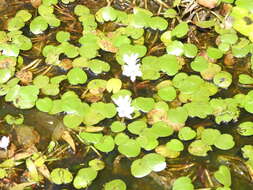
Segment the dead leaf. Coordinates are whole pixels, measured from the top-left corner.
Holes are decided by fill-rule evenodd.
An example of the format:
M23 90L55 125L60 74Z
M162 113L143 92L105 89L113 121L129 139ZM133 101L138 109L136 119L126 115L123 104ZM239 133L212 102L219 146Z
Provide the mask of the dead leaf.
M62 135L62 139L66 141L70 146L73 150L75 153L76 151L75 144L73 139L68 131L64 131Z
M26 183L22 183L15 186L9 189L12 190L22 190L27 187L32 185L36 183L34 182L28 182Z

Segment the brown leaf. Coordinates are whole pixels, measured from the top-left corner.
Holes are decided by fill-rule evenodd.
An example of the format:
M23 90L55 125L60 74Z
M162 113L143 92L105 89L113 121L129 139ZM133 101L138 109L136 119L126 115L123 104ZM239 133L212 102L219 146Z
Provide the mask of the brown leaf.
M70 146L73 150L75 153L76 151L75 144L73 139L68 131L64 131L62 135L62 139L66 141Z
M215 8L218 2L218 0L197 0L197 2L201 5L210 9Z

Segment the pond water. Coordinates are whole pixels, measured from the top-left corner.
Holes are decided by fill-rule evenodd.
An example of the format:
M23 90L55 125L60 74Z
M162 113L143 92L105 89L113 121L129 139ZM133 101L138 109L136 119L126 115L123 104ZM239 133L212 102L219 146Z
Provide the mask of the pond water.
M27 50L20 50L18 61L12 77L19 77L21 88L35 83L33 79L40 74L52 78L60 75L65 77L60 82L51 86L41 87L37 94L41 100L50 96L50 103L57 100L63 101L63 94L69 91L75 92L74 96L66 96L72 101L76 110L67 110L57 111L40 111L37 98L32 106L25 107L31 103L21 98L34 96L28 93L15 99L7 98L8 92L0 97L0 136L9 136L12 142L8 149L0 151L0 161L13 158L20 153L28 154L35 147L35 151L32 155L22 157L22 165L9 167L0 166L9 173L0 179L0 188L9 189L13 186L34 180L32 173L33 169L29 168L26 160L36 160L33 154L39 153L50 159L45 162L48 170L44 170L44 174L56 168L66 168L75 176L81 168L89 167L89 161L98 158L105 163L105 168L98 172L97 176L86 189L93 190L101 189L108 182L115 179L120 179L127 183L127 190L170 190L175 180L181 176L188 176L194 185L195 189L210 190L218 189L223 183L216 179L214 174L222 164L230 168L232 183L230 187L233 190L253 190L253 169L245 163L247 159L242 152L242 147L246 145L253 145L253 136L243 136L238 133L238 124L253 120L253 114L241 104L247 100L241 99L236 102L236 111L229 108L234 102L227 103L226 111L228 116L219 122L217 118L224 113L211 112L207 114L203 109L204 118L198 117L203 110L197 112L197 117L187 117L185 122L178 123L163 117L163 113L153 114L154 106L150 109L148 100L142 104L137 102L138 97L152 97L157 102L162 101L169 105L168 110L174 110L199 98L209 105L210 99L233 99L236 94L248 94L252 89L253 82L248 84L241 84L238 78L241 73L252 76L252 71L247 63L251 61L251 55L253 51L252 44L249 40L245 41L247 35L242 32L238 33L240 40L239 49L244 49L243 40L251 48L245 56L232 55L232 50L225 51L220 58L213 58L219 53L215 52L213 56L205 50L210 46L216 46L221 40L217 38L218 34L213 27L199 27L196 17L201 20L216 18L217 14L226 19L222 11L227 11L223 5L211 10L202 7L194 1L174 1L146 0L142 1L118 0L77 0L66 5L60 1L52 6L55 16L61 21L61 25L57 27L46 27L42 34L33 30L29 21L19 30L33 42L32 47ZM137 107L143 108L131 113L134 119L142 121L153 127L156 119L172 126L173 130L177 131L184 126L188 126L196 132L199 141L201 132L207 128L218 129L221 134L228 134L233 137L234 147L222 149L217 146L213 146L206 156L198 156L190 154L186 147L190 147L193 139L183 141L183 150L173 152L179 152L178 156L170 155L166 157L166 168L158 172L153 171L141 178L134 177L131 171L132 164L137 158L141 158L152 152L159 152L155 148L159 145L163 145L172 139L178 139L178 133L160 137L156 139L157 145L153 148L142 149L137 156L122 156L116 148L108 152L103 151L93 143L86 143L81 134L90 126L93 134L103 132L103 136L111 136L116 139L118 132L109 130L111 125L114 121L119 121L128 125L127 135L134 140L140 134L130 131L131 118L116 116L116 108L113 104L105 108L104 104L95 108L105 110L106 113L91 111L89 106L98 102L115 103L111 96L117 94L117 85L113 86L111 92L104 83L97 81L91 89L86 86L93 80L100 79L108 82L111 78L120 79L120 89L126 89L132 92L132 97ZM122 71L124 60L119 52L122 41L130 39L133 44L147 47L147 52L142 55L161 57L165 54L171 54L169 44L161 39L164 31L168 30L172 31L178 23L186 23L191 26L181 38L179 28L174 37L181 43L195 44L199 56L207 60L206 66L211 63L220 66L220 72L212 71L206 75L195 69L192 63L195 56L189 56L185 53L175 56L178 68L175 73L167 68L163 68L158 72L151 69L143 69L142 77L147 76L140 81L138 74L135 81L129 79L130 74L123 76ZM115 42L111 42L115 31L125 25L112 22L98 16L98 10L110 5L116 9L130 14L135 6L147 8L156 15L165 15L165 11L169 8L173 8L177 16L165 18L169 21L168 26L160 30L159 24L155 29L156 22L145 30L143 36L136 39L132 36L137 35L138 30ZM10 28L9 19L13 18L19 10L27 9L31 14L33 19L44 11L43 6L40 10L35 6L42 4L39 0L30 1L0 0L0 25L1 31L12 31L14 38L16 30ZM186 73L190 76L195 75L202 76L199 92L204 85L213 84L218 91L209 96L210 91L202 91L208 95L195 97L189 96L193 84L186 84L186 87L182 87L183 80L176 85L175 77L179 70ZM76 189L72 183L58 185L49 180L44 177L26 189L51 190ZM74 12L76 5L85 5L96 17L88 19L84 18L78 20ZM173 100L164 100L159 93L159 89L174 85L178 87ZM5 117L8 114L16 116L21 113L24 118L24 124L7 124ZM223 71L231 74L229 87L224 87L227 78L223 77L216 83L213 77ZM74 62L75 48L80 49L90 42L90 47L86 48L82 56L83 60ZM89 30L94 26L93 19L100 24L89 35L84 44L77 40L86 34L82 28ZM48 48L47 53L43 52L43 48L48 45L56 47L61 44L67 49L65 53L53 54L59 50ZM80 71L73 74L71 79L69 72L74 66L84 68L86 74L79 78ZM70 39L63 35L67 40L59 40L56 36L60 30L71 33ZM94 36L101 38L94 55L92 42ZM77 126L72 126L81 119L74 114L77 110L89 116L83 117ZM4 43L0 36L0 55L2 60L5 49ZM92 59L102 60L97 67L92 67ZM58 142L51 153L48 148L49 143ZM65 100L64 104L68 109L72 103ZM7 81L0 83L2 92ZM33 60L39 60L37 64L29 65ZM181 112L177 112L174 117L179 119ZM238 108L241 114L233 117ZM44 106L41 110L47 110L48 101ZM107 115L115 110L115 114L111 117ZM141 25L144 18L135 22ZM25 71L29 72L18 75L18 71ZM230 61L227 55L234 56ZM168 62L175 60L171 56ZM102 24L98 19L104 19ZM233 48L231 43L227 48ZM143 52L139 46L138 52ZM32 165L39 170L39 166ZM49 0L43 3L54 2ZM70 120L67 115L73 116ZM66 41L70 42L73 46L69 45ZM103 114L107 116L100 119ZM173 50L179 47L172 47ZM172 5L177 2L177 6Z

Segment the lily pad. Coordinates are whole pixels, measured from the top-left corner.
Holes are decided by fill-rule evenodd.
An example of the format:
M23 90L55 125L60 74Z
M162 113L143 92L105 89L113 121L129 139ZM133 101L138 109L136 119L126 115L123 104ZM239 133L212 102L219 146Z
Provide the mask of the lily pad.
M54 183L59 185L61 184L65 184L69 183L73 180L73 176L72 175L67 169L61 168L57 168L53 170L52 170L51 174L51 178L53 182Z
M219 170L214 173L214 177L222 184L227 187L229 187L231 184L231 178L230 169L226 166L223 165L219 167Z
M104 186L104 190L126 190L127 188L127 187L124 181L120 179L116 179L114 180L113 180L109 182L107 182Z
M77 174L75 178L74 179L73 183L74 187L78 189L85 188L90 185L93 180L97 177L97 171L92 168L82 168L84 169L80 169Z
M87 80L87 76L85 72L80 68L74 68L70 70L67 75L67 78L70 84L74 85L81 84L85 83Z
M235 143L233 139L233 138L234 137L229 134L223 134L219 136L216 140L214 144L216 147L222 150L228 150L234 147Z

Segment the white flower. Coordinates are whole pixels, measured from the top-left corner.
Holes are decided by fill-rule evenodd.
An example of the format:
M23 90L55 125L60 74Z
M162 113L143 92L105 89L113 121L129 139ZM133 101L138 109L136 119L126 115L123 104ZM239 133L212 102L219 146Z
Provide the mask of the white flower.
M119 117L126 117L130 119L132 118L131 114L134 112L134 108L131 105L131 100L130 96L126 95L128 96L120 96L116 99L113 99L114 103L119 107L116 108L118 113Z
M0 148L2 148L6 150L9 145L10 141L8 136L3 136L0 141Z
M140 64L137 64L138 60L139 62L138 57L140 55L136 54L131 54L130 56L126 54L123 57L123 61L127 64L123 65L122 70L123 68L123 72L122 74L126 76L130 77L131 81L135 81L137 76L142 76L142 73L140 69Z

